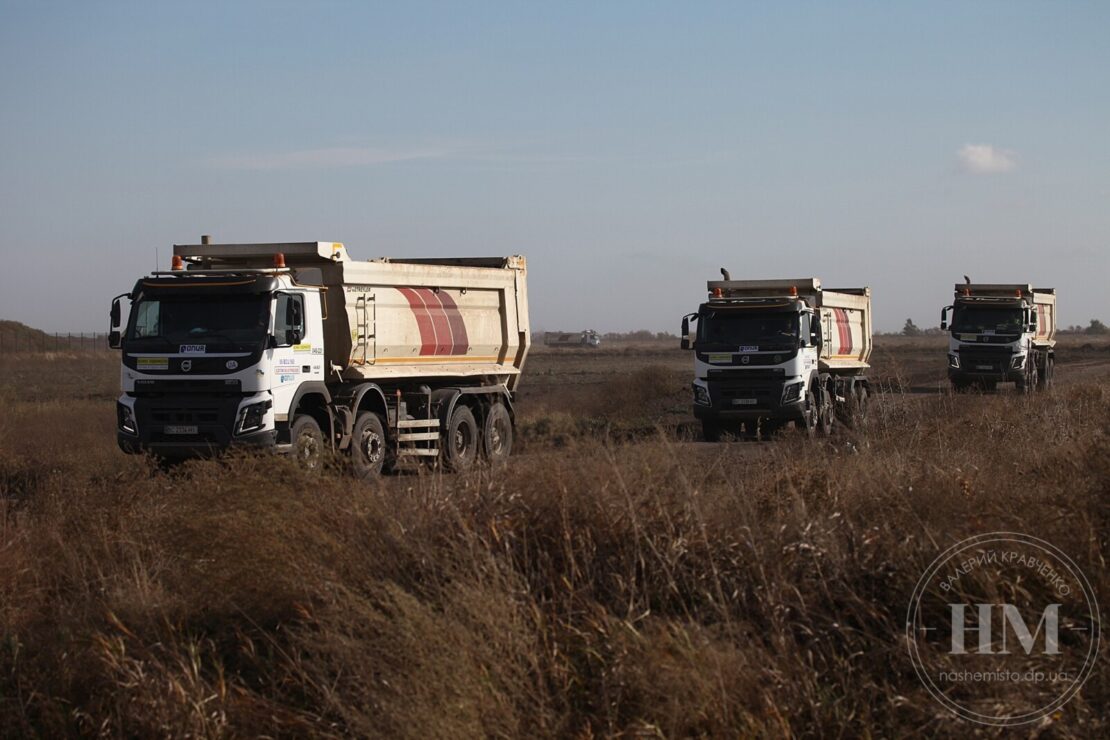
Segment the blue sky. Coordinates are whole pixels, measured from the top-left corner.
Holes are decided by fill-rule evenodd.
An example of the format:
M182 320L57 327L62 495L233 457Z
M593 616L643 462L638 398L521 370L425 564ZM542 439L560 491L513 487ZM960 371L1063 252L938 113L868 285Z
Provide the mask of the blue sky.
M669 329L704 296L704 281L726 265L737 278L820 276L827 286L872 286L878 329L897 329L907 317L931 326L963 273L983 282L1028 282L1057 287L1063 324L1110 318L1105 282L1110 272L1110 4L1104 3L337 3L246 2L116 3L0 2L0 244L6 269L0 316L55 331L103 330L108 301L169 253L169 245L211 234L219 241L342 240L354 256L527 254L534 328Z

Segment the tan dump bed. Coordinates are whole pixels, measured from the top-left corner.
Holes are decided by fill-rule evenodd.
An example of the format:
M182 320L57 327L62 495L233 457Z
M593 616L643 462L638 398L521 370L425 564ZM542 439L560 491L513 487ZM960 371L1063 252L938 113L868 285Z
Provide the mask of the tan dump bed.
M979 298L988 301L1023 300L1037 311L1037 330L1033 340L1036 345L1054 346L1057 327L1056 314L1056 293L1054 288L1035 288L1030 284L991 284L957 283L954 287L956 301L967 301Z
M520 256L484 258L452 258L351 260L342 243L309 242L305 243L175 245L174 253L190 260L190 269L272 269L276 253L281 253L299 285L324 287L326 359L348 380L426 377L495 378L515 389L530 344L525 259Z
M820 317L824 342L819 362L820 370L853 374L866 370L872 349L872 323L870 288L834 289L823 289L818 278L778 280L714 280L707 283L711 303L718 301L736 301L780 299L784 301L801 300L815 310Z

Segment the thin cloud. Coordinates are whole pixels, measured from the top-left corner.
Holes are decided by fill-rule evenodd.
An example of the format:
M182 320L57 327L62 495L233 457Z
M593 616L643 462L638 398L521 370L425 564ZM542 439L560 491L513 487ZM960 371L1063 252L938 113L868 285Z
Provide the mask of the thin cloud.
M334 147L284 152L235 155L216 157L208 160L208 165L218 169L241 170L261 170L265 171L303 169L330 169L344 167L370 166L388 163L414 160L440 158L448 155L445 150L429 149L398 150L367 147Z
M1007 173L1017 168L1017 162L1013 151L1000 149L988 144L966 144L956 153L961 167L967 173L979 175Z

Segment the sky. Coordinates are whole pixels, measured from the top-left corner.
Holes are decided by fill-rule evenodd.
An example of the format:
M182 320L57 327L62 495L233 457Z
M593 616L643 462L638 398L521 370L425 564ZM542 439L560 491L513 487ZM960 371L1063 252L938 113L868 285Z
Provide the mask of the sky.
M735 280L819 276L826 287L872 287L875 330L936 325L957 281L1018 282L1057 288L1061 325L1110 319L1110 42L1110 2L980 2L694 3L606 2L423 3L419 2L0 2L0 316L50 331L104 331L110 300L156 266L167 267L171 246L211 234L216 242L342 241L353 257L527 255L532 328L678 331L679 319L705 298L705 282L727 266Z

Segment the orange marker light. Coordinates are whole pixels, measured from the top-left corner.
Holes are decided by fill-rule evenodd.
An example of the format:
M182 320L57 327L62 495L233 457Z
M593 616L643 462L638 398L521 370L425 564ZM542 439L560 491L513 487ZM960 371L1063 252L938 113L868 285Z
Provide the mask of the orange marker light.
M284 254L280 252L274 254L273 262L276 269L284 269L286 266L285 261Z
M971 292L969 288L964 288L963 291L963 295L966 296L970 296Z
M790 295L796 297L798 294L797 287L795 286L791 286L790 291Z
M1015 289L1015 296L1020 298L1021 296L1021 290L1019 289Z
M718 298L722 297L723 293L721 288L717 287L719 288L714 288L712 292L713 297Z
M184 268L183 258L179 255L173 255L171 262L171 269L175 271L183 270Z

